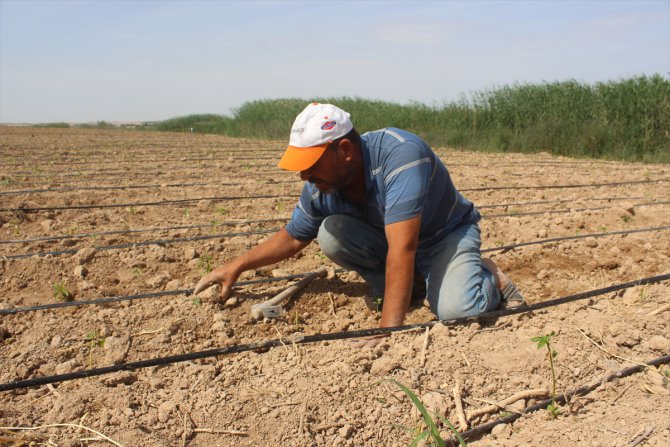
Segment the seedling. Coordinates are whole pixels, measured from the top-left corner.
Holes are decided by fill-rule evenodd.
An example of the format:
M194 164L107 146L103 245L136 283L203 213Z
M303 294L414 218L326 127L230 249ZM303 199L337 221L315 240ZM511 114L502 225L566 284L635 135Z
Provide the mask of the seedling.
M93 331L86 334L86 338L89 342L89 368L92 367L92 356L94 349L99 348L103 348L105 341L105 337L102 337L97 331Z
M556 378L553 360L558 354L551 346L551 339L555 334L554 330L550 333L542 336L532 337L530 340L537 343L537 348L540 349L546 346L547 350L547 356L549 360L550 370L551 370L552 384L551 402L547 407L547 411L551 419L556 419L560 411L560 410L555 401L556 393Z
M191 300L193 302L191 303L197 306L200 306L202 303L201 299L199 297L195 297Z
M374 302L376 307L376 311L379 312L381 312L381 310L383 302L383 298L379 296L374 298Z
M185 218L189 218L190 216L190 210L187 208L186 208L183 210L183 214Z
M629 223L632 219L632 217L631 216L627 214L623 214L622 216L621 214L621 218L625 223Z
M285 204L280 202L275 205L275 210L279 212L283 212L285 209Z
M426 439L432 440L431 445L442 447L446 446L446 441L441 437L439 429L436 422L415 393L401 383L394 379L389 380L394 383L410 398L412 402L417 408L421 414L427 428L423 431L417 434L411 442L410 447L414 447L418 446L420 442ZM465 441L453 425L446 418L436 413L432 413L444 424L448 427L458 440L460 446L467 446ZM411 430L406 427L401 427L413 434L416 433L416 430Z
M59 282L52 284L53 295L54 299L60 301L72 301L73 298L72 295L67 288L64 282L58 283Z
M226 215L230 213L230 211L226 208L222 206L215 208L215 213L221 215Z
M132 269L132 273L135 277L139 277L143 272L142 268L138 267L136 267Z
M209 274L212 270L212 256L208 254L206 254L199 258L196 264L196 268L202 272L204 274Z

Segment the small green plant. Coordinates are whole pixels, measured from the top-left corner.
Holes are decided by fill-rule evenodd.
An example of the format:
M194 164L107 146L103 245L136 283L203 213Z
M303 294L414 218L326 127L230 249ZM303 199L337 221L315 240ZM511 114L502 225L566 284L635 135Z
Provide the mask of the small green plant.
M227 215L230 213L229 209L226 208L222 206L215 208L215 213L219 215Z
M53 296L55 300L62 301L72 301L73 297L67 288L64 282L57 282L52 285Z
M411 442L410 447L416 447L418 443L426 439L432 440L432 444L441 447L446 446L446 441L441 437L439 429L435 421L416 394L403 384L394 379L389 380L397 385L411 400L421 414L427 428L417 434ZM439 419L444 424L448 427L458 440L460 446L467 446L465 441L450 421L438 414L434 413ZM416 430L411 430L405 427L404 428L412 434L416 434Z
M381 312L381 310L383 302L383 297L378 296L374 298L374 303L376 307L376 311L379 312Z
M92 331L86 334L86 340L89 341L89 367L92 367L92 359L93 351L98 348L104 348L105 338L100 335L97 331Z
M191 301L193 305L200 306L202 303L201 299L199 297L194 297Z
M279 212L283 212L285 209L285 204L280 202L275 205L275 210Z
M10 177L3 177L1 178L0 179L0 185L5 186L11 185L12 184L16 182Z
M139 267L136 267L132 269L132 273L135 277L139 277L143 272L143 269Z
M183 210L183 214L185 218L189 218L190 216L190 210L187 208L186 208Z
M623 214L622 216L621 214L621 218L625 223L629 223L632 219L632 216L631 216L627 214Z
M203 274L207 274L211 272L212 270L212 256L208 254L206 254L201 257L198 260L196 264L196 268L202 272Z
M551 347L551 338L556 335L553 330L552 333L541 336L532 337L530 340L537 343L537 348L541 349L546 346L547 350L547 355L549 362L551 372L552 382L551 402L547 407L547 411L551 419L556 419L560 411L560 410L556 403L556 377L553 359L559 354Z

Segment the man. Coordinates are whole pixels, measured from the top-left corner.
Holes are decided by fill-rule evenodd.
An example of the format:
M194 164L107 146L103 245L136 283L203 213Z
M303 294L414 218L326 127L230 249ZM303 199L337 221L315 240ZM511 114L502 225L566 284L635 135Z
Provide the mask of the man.
M481 217L476 208L457 191L445 166L429 146L416 135L398 129L388 128L358 136L348 113L330 104L311 103L298 115L292 128L288 147L279 163L279 168L299 172L302 180L306 181L290 222L269 239L202 278L195 288L195 294L215 283L221 284L223 299L230 295L233 285L243 271L275 263L293 256L315 239L326 256L339 265L357 272L372 286L373 297L383 297L380 327L391 327L403 324L410 302L415 271L425 279L427 296L431 309L440 319L477 315L498 308L501 303L508 306L523 305L523 298L514 283L489 260L481 258L478 222ZM379 344L379 336L357 342L359 347Z

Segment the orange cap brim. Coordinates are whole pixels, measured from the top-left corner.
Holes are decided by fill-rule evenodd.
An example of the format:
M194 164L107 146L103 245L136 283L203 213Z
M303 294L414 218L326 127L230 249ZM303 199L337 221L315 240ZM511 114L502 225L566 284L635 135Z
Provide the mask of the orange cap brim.
M303 171L308 169L316 163L323 154L330 143L327 143L319 146L309 147L301 148L303 147L288 146L278 165L282 169L292 171Z

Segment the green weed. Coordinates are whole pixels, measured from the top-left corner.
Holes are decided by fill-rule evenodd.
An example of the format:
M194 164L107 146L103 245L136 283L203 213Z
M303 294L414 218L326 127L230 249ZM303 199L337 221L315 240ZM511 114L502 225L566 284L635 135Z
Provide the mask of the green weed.
M623 214L622 216L621 214L621 219L626 223L628 223L633 220L632 216L631 216L627 214Z
M58 301L73 301L73 296L67 288L64 282L56 283L52 284L53 298Z
M552 333L541 336L532 337L530 340L537 343L537 348L540 349L546 346L547 350L547 356L549 360L552 382L551 402L547 407L547 411L551 419L556 419L560 411L560 410L555 401L556 393L556 377L553 359L559 354L551 346L551 338L556 335L553 330Z
M105 338L99 335L98 331L93 331L86 334L86 340L89 341L89 368L92 367L92 359L93 351L98 348L104 348Z
M196 264L196 268L204 275L210 273L212 270L212 256L208 254L206 254L201 257L198 260Z
M194 297L191 301L193 305L200 306L202 303L201 299L199 297Z
M415 447L420 442L427 439L434 445L440 447L446 446L446 441L441 437L439 429L436 422L430 414L416 394L403 384L394 379L389 380L397 385L411 400L421 414L427 428L423 431L404 428L415 436L409 447ZM461 446L467 446L467 444L453 425L445 418L439 414L435 414L440 421L449 428L458 440Z
M226 208L222 206L215 208L215 213L221 215L227 215L230 213L229 209Z

